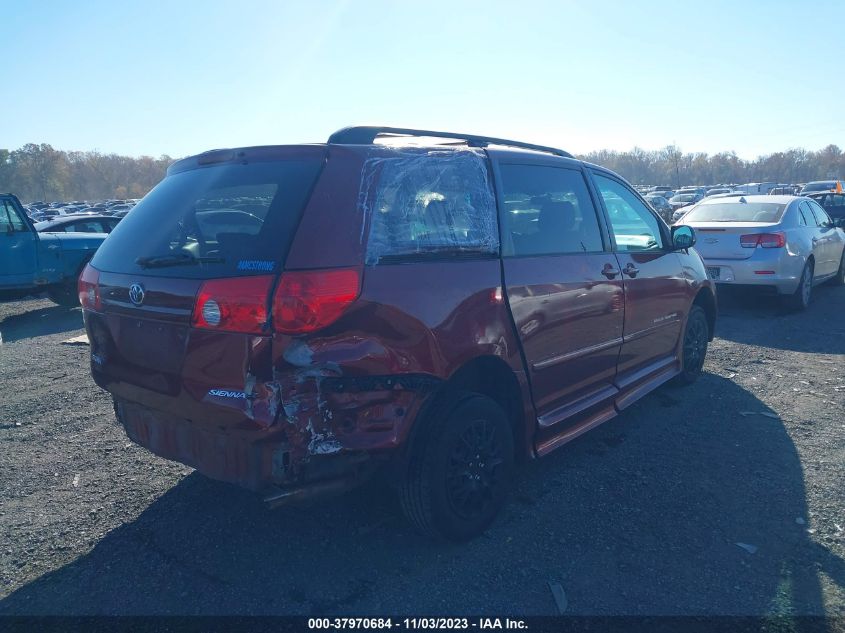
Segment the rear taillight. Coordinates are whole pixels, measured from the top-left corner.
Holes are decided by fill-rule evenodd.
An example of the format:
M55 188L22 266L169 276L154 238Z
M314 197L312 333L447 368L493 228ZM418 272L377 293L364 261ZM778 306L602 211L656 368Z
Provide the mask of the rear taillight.
M191 321L194 327L204 329L255 334L263 333L268 320L267 304L270 291L274 281L274 275L209 280L203 283L197 295Z
M83 270L78 280L78 292L80 304L83 308L94 310L100 310L101 306L101 301L99 285L99 272L88 263Z
M273 323L276 331L289 334L299 334L312 332L327 326L337 320L342 314L356 299L360 291L361 282L359 270L353 269L317 271L299 271L283 272L273 298Z
M740 235L740 242L742 248L756 248L758 245L763 248L780 248L785 246L785 233L765 233Z

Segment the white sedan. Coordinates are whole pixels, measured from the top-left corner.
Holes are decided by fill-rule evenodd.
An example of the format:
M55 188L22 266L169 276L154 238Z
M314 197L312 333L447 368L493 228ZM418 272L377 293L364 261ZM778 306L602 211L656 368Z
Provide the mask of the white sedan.
M845 284L845 232L833 222L820 205L810 198L791 196L749 195L737 197L704 199L686 213L680 223L694 227L697 235L696 249L704 260L708 274L717 284L764 287L779 294L795 309L805 309L809 303L813 287L826 281L839 285Z

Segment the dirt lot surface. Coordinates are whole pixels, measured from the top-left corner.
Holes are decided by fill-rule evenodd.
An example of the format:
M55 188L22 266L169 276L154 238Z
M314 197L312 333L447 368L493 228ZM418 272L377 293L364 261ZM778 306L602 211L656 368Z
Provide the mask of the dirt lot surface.
M690 389L661 388L610 422L521 471L510 504L487 534L465 545L434 543L418 536L403 522L394 498L379 484L313 506L267 510L253 494L206 479L188 468L158 458L130 443L113 420L111 401L89 378L87 346L61 343L82 333L80 314L37 299L0 305L0 388L0 613L5 614L515 614L556 614L548 583L560 583L572 614L845 614L845 288L819 288L808 313L784 315L773 301L722 296L716 341L711 345L704 377Z

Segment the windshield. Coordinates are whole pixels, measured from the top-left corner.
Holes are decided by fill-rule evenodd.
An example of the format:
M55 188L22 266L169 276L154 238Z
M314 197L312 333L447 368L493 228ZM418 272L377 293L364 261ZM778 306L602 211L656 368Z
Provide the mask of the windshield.
M751 222L774 223L779 221L786 206L786 204L762 202L747 202L732 201L709 204L702 204L692 209L684 218L684 222Z
M117 226L95 255L91 265L103 271L206 278L276 271L281 266L301 212L321 165L321 159L219 165L180 172L167 177L140 202Z
M696 194L684 194L682 195L678 195L673 198L677 201L684 202L691 202L695 200L696 196Z

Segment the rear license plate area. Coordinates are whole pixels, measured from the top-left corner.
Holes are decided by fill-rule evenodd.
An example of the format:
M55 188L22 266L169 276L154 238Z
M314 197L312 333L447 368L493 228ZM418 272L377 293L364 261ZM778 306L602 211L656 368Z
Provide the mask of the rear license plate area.
M184 356L187 327L170 324L163 324L152 321L121 317L118 326L118 333L115 338L116 346L121 356L131 364L167 373L179 373Z
M708 277L712 280L720 280L720 267L708 266L707 265L706 269Z

